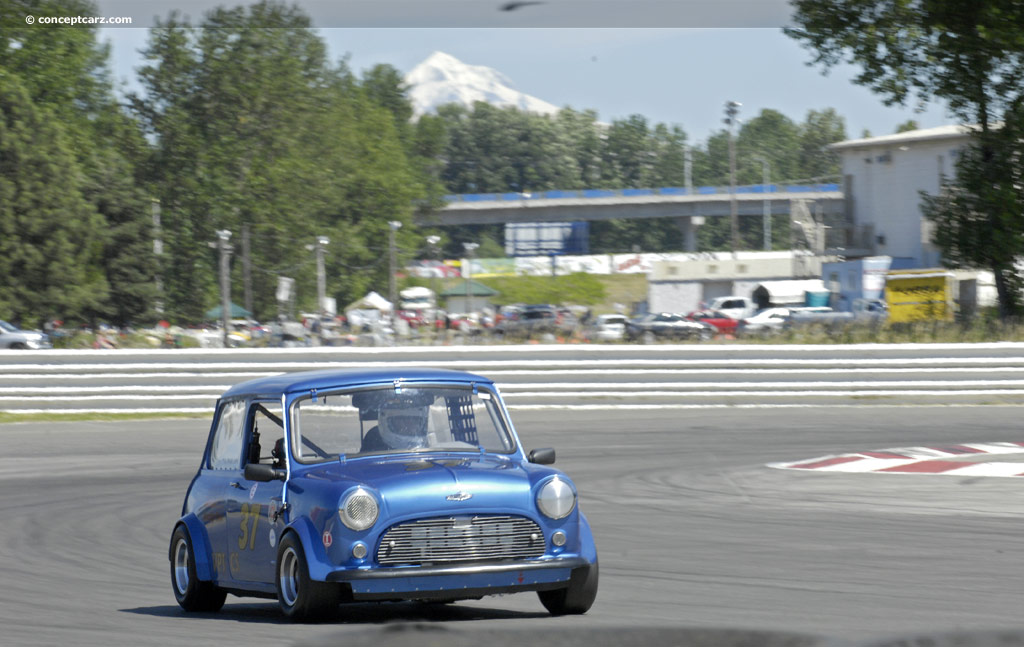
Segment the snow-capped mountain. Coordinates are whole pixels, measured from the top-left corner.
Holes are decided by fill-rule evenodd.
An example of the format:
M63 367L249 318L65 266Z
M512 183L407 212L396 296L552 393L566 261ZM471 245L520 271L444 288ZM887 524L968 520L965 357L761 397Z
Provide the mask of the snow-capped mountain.
M496 70L483 66L469 65L444 52L434 52L406 75L405 82L410 87L409 95L416 116L435 110L438 106L450 103L460 103L470 108L475 101L482 101L497 106L513 106L525 111L543 114L552 114L560 109L549 103L513 89L510 81Z

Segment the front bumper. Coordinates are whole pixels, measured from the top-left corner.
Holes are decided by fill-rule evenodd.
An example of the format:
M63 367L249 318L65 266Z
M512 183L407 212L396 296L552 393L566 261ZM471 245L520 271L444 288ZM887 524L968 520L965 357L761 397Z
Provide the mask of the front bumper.
M564 557L539 561L535 560L484 564L339 570L329 574L326 581L342 583L350 587L354 600L441 599L472 598L495 594L556 589L564 587L575 569L589 567L589 562L582 557Z

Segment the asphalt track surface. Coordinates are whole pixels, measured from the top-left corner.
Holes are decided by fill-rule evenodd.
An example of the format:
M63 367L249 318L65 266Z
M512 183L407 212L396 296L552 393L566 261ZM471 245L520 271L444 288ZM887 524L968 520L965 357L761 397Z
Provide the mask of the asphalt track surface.
M556 446L561 467L575 479L597 540L601 564L600 596L588 615L550 618L532 593L441 606L409 603L345 606L325 625L291 625L281 618L273 601L230 597L220 614L185 614L176 606L169 584L167 543L207 432L205 420L92 423L25 423L0 425L0 582L0 645L391 645L698 645L711 647L829 645L1016 645L1024 643L1024 482L1018 479L894 474L805 473L765 467L769 463L886 447L1021 440L1021 407L837 408L789 410L729 409L669 411L513 411L525 447Z

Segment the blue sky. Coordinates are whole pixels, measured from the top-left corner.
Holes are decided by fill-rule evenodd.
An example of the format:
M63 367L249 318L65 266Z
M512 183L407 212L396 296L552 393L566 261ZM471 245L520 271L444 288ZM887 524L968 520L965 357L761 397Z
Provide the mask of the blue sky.
M809 110L833 107L846 119L848 137L858 138L866 128L874 135L888 134L908 119L916 119L922 128L952 123L941 106L930 106L921 114L909 108L888 108L867 89L851 83L857 68L844 65L823 76L819 68L806 66L811 55L771 24L778 16L737 21L741 26L719 26L730 22L721 16L723 0L718 0L714 17L702 21L713 26L652 28L526 26L514 28L492 26L489 12L483 27L408 27L405 20L397 20L398 25L373 28L319 27L333 60L349 55L351 68L359 72L379 63L389 63L405 74L434 51L444 51L468 64L490 66L505 75L516 89L559 106L596 110L602 122L641 113L651 121L680 125L696 143L722 128L723 104L730 100L742 102L741 118L755 116L764 108L776 109L798 123L804 120ZM111 41L113 75L129 88L135 87L134 69L142 63L138 50L145 45L148 28L102 29L100 38ZM132 15L133 9L113 1L101 2L101 15ZM203 3L196 0L183 7L196 23ZM327 15L317 22L318 3L311 3L314 24L336 24L337 19ZM165 16L171 4L147 3L148 11ZM784 2L765 0L756 7L786 7ZM561 3L578 9L589 4L589 0ZM741 0L732 0L733 5L745 6Z

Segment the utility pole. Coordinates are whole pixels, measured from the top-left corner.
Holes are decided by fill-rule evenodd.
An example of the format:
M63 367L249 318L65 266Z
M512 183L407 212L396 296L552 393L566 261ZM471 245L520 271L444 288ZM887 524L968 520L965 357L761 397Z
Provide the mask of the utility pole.
M232 252L232 248L229 242L232 234L229 230L217 230L218 241L209 244L218 249L219 254L221 301L222 315L221 320L223 331L223 344L225 348L229 348L230 312L230 283L229 260Z
M736 192L736 162L735 139L735 127L738 122L737 115L742 104L735 101L727 101L725 109L726 117L723 121L729 126L728 139L730 174L730 214L731 236L731 251L735 257L739 247L738 206Z
M396 258L396 244L395 239L397 230L401 228L402 224L400 221L389 221L389 299L391 302L391 324L393 332L397 321L397 297L396 274L397 259Z

